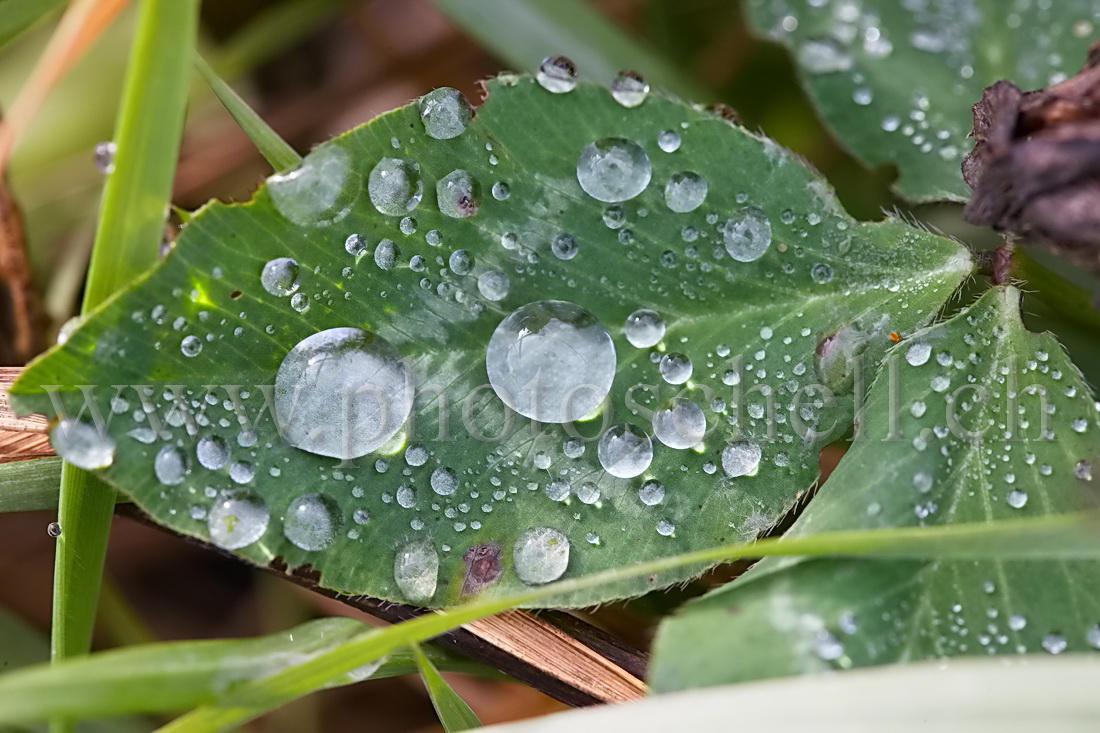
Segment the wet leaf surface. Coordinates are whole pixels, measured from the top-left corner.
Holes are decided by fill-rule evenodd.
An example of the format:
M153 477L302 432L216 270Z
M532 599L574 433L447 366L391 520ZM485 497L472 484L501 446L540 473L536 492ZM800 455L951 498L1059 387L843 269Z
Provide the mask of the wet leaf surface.
M593 84L554 94L528 76L490 82L488 99L472 118L461 97L437 92L318 147L299 170L273 179L246 205L213 204L194 215L172 253L148 276L100 310L59 348L31 367L11 394L19 409L55 412L46 386L74 417L89 393L110 423L108 451L86 411L73 431L54 430L54 442L70 460L87 462L160 522L231 549L256 564L286 567L335 590L430 606L448 606L471 594L489 597L541 583L755 536L776 522L817 477L819 446L850 426L855 375L847 359L861 356L872 371L896 333L907 334L926 324L972 269L962 246L892 220L860 226L838 207L827 184L779 147L707 112L653 93L630 109ZM700 571L687 568L557 599L546 605L583 605L663 587ZM589 414L573 415L565 403L531 401L585 383L608 393ZM504 405L547 419L580 419L564 424L533 423ZM367 403L352 399L342 386L366 387ZM672 448L697 439L701 415L707 430L696 448ZM495 333L506 339L487 361Z
M809 93L834 134L861 159L872 165L892 163L899 167L898 192L914 201L945 199L965 200L970 194L960 170L964 155L970 150L971 106L981 99L983 89L1004 78L1024 89L1037 89L1063 81L1081 68L1100 27L1100 12L1091 0L1065 0L1061 2L988 3L977 0L863 0L752 0L748 16L758 32L768 35L790 48Z
M946 524L1016 519L1097 507L1094 473L1100 459L1100 422L1092 393L1053 337L1026 332L1019 318L1019 290L1008 287L990 290L975 305L949 321L918 333L892 350L867 399L862 440L856 442L788 535L798 536L834 530ZM1100 650L1100 589L1094 581L1098 568L1096 562L1035 560L911 561L836 559L765 559L735 582L688 605L664 623L657 639L652 677L655 688L664 691L758 678L945 657L1062 653Z

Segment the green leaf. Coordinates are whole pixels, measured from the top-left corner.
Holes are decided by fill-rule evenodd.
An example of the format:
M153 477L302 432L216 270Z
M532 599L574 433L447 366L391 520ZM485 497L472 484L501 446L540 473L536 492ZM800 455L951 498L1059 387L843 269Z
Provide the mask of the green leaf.
M0 0L0 47L5 45L20 34L65 4L65 0Z
M298 167L302 161L301 156L266 123L259 116L228 84L219 77L204 59L196 54L195 60L197 68L215 95L268 162L277 172L284 173Z
M198 0L144 0L117 124L115 169L106 182L82 307L85 312L98 305L156 259L171 193L182 130L188 78L198 18ZM94 476L69 464L62 467L58 520L63 529L55 557L52 654L55 659L86 653L90 645L102 570L116 497L115 492Z
M838 356L862 354L871 369L890 343L890 332L909 333L927 323L973 267L965 247L894 220L860 225L839 209L826 183L775 144L683 103L652 93L639 108L625 109L604 88L582 84L568 94L552 94L527 76L490 82L488 99L464 132L450 140L428 138L416 104L397 110L316 149L297 172L273 180L246 206L208 205L190 221L173 252L146 278L75 331L67 343L27 370L10 392L17 409L57 412L46 385L64 385L53 396L76 418L88 393L97 399L116 448L112 465L100 473L161 523L207 540L212 521L225 546L255 540L237 552L258 565L305 566L327 588L439 608L480 592L499 598L524 587L514 563L551 556L529 579L544 582L754 537L777 521L817 479L819 447L850 426L855 377ZM380 451L346 462L290 447L279 435L265 398L286 355L297 343L323 330L351 325L372 332L402 354L418 391L413 423ZM615 383L598 417L564 425L531 423L508 410L486 382L486 346L501 320L523 305L565 299L590 312L608 329L617 353ZM617 478L600 468L596 439L606 427L632 422L651 430L651 411L677 395L696 401L712 430L696 451L655 444L652 465L636 478ZM577 180L578 157L593 143L613 136L636 142L652 165L652 183L635 199L609 206L585 194ZM368 193L368 179L396 157L418 165L425 200L406 217L380 214ZM641 593L698 574L696 566L554 600L556 605L585 605ZM770 245L757 261L735 262L726 251L723 232L764 217L771 223ZM664 199L665 182L683 170L710 181L706 202L690 213L671 212ZM633 348L622 335L626 318L639 308L656 309L668 328L656 349ZM722 453L739 432L761 447L758 474L726 478ZM280 257L298 262L293 297L272 295L262 284L261 272ZM667 352L682 352L694 362L694 374L683 386L665 383L656 361ZM318 542L288 539L284 519L295 500L296 515L321 518ZM237 491L248 491L255 534L237 535L227 512ZM813 398L818 344L831 336L825 368L836 401ZM476 189L460 219L445 184L468 171ZM571 260L558 259L551 244L564 232L575 236L580 251ZM328 408L308 426L340 434L339 408ZM663 131L676 131L682 145L668 154L656 142ZM344 240L355 233L365 241L361 255L348 254ZM203 438L219 459L199 461L196 450ZM611 365L605 356L587 363L596 371Z
M32 722L56 715L84 718L105 717L129 713L174 711L212 702L251 681L261 679L334 648L363 632L365 624L349 618L329 618L309 622L284 632L250 639L189 641L148 644L112 650L49 665L39 665L0 675L0 721L8 723ZM333 682L332 686L413 673L418 667L410 651L394 651L380 666L376 661ZM428 647L432 659L447 669L477 673L481 666Z
M454 22L502 60L519 71L535 72L545 57L563 55L575 62L583 78L607 84L623 69L632 69L642 73L651 83L688 98L706 99L706 92L691 78L643 43L633 38L584 0L435 0L435 5Z
M443 678L429 658L424 654L419 645L413 644L412 649L416 663L438 717L446 732L451 733L481 727L481 722L468 705Z
M1020 322L1018 289L1007 287L991 290L966 311L903 342L892 351L866 402L861 435L789 534L793 539L846 529L1002 521L1008 518L1060 514L1095 504L1091 467L1100 459L1100 422L1092 393L1052 336L1028 333ZM1081 651L1100 648L1100 588L1093 581L1100 566L1093 560L1017 560L992 551L989 559L881 562L853 560L765 560L740 579L688 605L661 626L655 648L652 684L659 691L831 669L953 656Z
M973 144L967 139L972 127L971 106L981 98L983 88L1004 78L1024 89L1044 87L1071 76L1083 66L1100 17L1092 0L1065 0L1055 3L1031 3L1005 7L1001 3L974 1L897 2L893 0L806 2L799 0L751 0L748 18L757 31L785 44L794 55L806 87L826 123L852 152L869 165L895 164L899 167L898 191L910 200L966 199L970 192L961 177L961 161Z
M44 510L56 510L58 505L59 485L62 463L61 458L41 458L32 460L18 461L0 464L0 512Z
M783 680L747 685L735 685L656 696L620 705L594 707L488 728L495 733L533 733L537 731L582 730L718 730L728 729L732 714L741 722L766 723L768 731L791 733L822 729L822 721L836 721L835 729L865 733L887 730L964 730L974 733L1002 733L1006 730L1034 730L1048 728L1065 731L1090 731L1100 713L1100 704L1088 682L1098 671L1096 659L1076 657L1063 660L1029 659L1027 664L1006 665L997 660L952 661L945 669L942 664L923 664L834 676Z

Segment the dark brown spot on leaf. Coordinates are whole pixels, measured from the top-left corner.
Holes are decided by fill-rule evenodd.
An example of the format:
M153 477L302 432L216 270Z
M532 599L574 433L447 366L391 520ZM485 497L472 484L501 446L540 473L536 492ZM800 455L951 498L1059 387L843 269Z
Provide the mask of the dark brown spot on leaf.
M462 596L473 596L479 594L486 588L495 583L501 576L502 572L500 560L502 548L498 543L489 543L470 547L465 553L463 557L466 564L466 572L462 589Z

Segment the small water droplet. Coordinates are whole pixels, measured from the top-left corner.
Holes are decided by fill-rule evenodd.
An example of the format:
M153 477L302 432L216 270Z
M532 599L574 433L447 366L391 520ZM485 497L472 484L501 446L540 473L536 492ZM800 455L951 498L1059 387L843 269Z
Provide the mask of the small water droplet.
M694 402L688 399L676 397L670 400L653 414L653 427L655 437L668 447L676 449L685 449L693 447L702 441L706 433L706 420L702 409Z
M554 93L565 93L573 90L577 83L577 69L571 60L564 56L551 56L543 60L536 75L537 82L545 89Z
M558 579L564 574L568 566L570 550L570 544L568 538L558 530L547 527L534 527L523 532L517 540L513 552L513 562L516 573L521 581L529 585L545 584Z
M675 212L682 213L693 211L701 205L706 198L708 190L707 181L701 176L693 172L684 171L673 174L669 179L665 187L665 202L669 209Z
M438 467L431 473L430 482L432 488L435 493L444 496L450 495L454 494L458 486L458 481L457 477L452 469L445 467Z
M757 473L761 459L762 452L758 444L749 439L742 439L729 444L722 451L721 460L723 469L727 476L733 478L743 476L752 476Z
M624 107L633 108L643 103L647 97L650 90L648 82L639 74L633 71L623 71L614 79L611 85L611 92L614 99Z
M656 531L663 536L670 536L674 534L675 530L675 525L671 522L667 520L659 520L656 525Z
M315 454L346 459L357 458L378 449L397 433L411 412L413 399L412 373L398 350L386 340L372 333L358 329L342 327L321 331L302 340L283 359L275 379L275 412L283 438L289 445Z
M814 282L818 284L825 284L829 282L833 279L834 273L833 269L830 265L823 263L816 263L811 269L811 277Z
M182 339L180 348L183 355L187 357L192 357L196 356L202 351L203 345L201 340L197 336L189 335Z
M466 218L476 215L479 209L478 201L479 189L477 182L468 171L459 169L451 172L437 183L437 201L441 212L453 218Z
M639 145L624 138L611 137L599 140L586 146L579 157L577 165L577 176L580 186L587 194L600 201L612 203L630 200L644 191L651 180L652 169L649 157Z
M766 214L757 207L749 206L742 209L739 216L729 218L725 225L723 234L725 247L732 259L741 262L752 262L762 257L772 242L772 232L771 223Z
M556 236L551 245L551 251L558 259L565 260L573 259L579 253L579 245L574 235L567 233L563 233Z
M665 130L660 133L657 138L658 146L661 150L667 153L671 153L677 151L681 145L681 138L679 134L672 130Z
M490 383L498 397L509 407L524 416L544 423L565 423L585 417L599 406L610 391L616 368L615 349L608 331L593 315L572 303L553 300L534 302L521 307L500 322L490 340L486 354L486 367Z
M624 329L624 333L627 340L631 345L637 348L649 348L655 346L664 337L666 330L666 324L659 314L654 310L642 308L635 311L628 316Z
M154 460L154 471L157 478L163 485L179 485L190 471L190 463L188 458L178 447L170 445L161 448Z
M693 365L689 357L679 352L670 352L662 357L659 364L659 370L664 380L670 384L679 385L685 382L692 376L693 370Z
M345 250L350 254L354 256L358 256L364 253L368 246L365 238L361 234L353 233L348 236L345 241Z
M114 158L117 152L117 145L112 141L107 141L96 144L94 151L94 162L96 167L99 172L106 175L114 172L115 168Z
M317 551L324 550L332 544L340 527L339 517L340 513L339 508L331 498L317 493L313 493L298 497L292 501L287 510L283 531L288 540L301 549L308 551Z
M631 478L639 475L647 470L652 462L653 454L652 440L646 432L637 426L629 424L623 424L612 427L603 434L598 443L597 454L602 467L611 475L621 478Z
M395 243L389 239L383 239L377 246L374 253L375 264L382 270L391 270L394 266L397 254L397 248Z
M221 548L231 550L243 548L259 540L266 531L270 518L269 511L262 500L249 492L240 491L222 492L211 508L207 518L209 531L212 542Z
M1063 652L1068 646L1066 638L1062 635L1057 633L1050 633L1043 636L1041 643L1044 650L1053 655L1057 655Z
M910 345L906 352L906 361L912 366L920 366L928 362L932 351L932 346L928 343L915 343Z
M495 270L490 270L481 274L478 278L478 288L480 293L486 300L493 301L500 301L506 297L510 288L510 279L502 272Z
M62 534L62 528L60 524L56 522L50 522L47 526L47 535L53 538L59 538Z
M473 111L468 101L462 93L452 87L437 88L419 99L418 107L425 130L429 137L443 140L455 138L465 131L473 116Z
M382 158L370 172L368 182L368 191L371 202L380 213L395 216L402 216L414 210L420 203L423 196L423 183L420 176L420 167L416 162L393 158Z
M359 177L352 169L350 154L336 143L329 143L319 147L307 156L298 168L287 173L274 175L268 179L267 190L275 206L282 215L293 223L304 226L321 226L331 224L346 215L359 192L361 186Z
M413 603L425 603L435 595L438 581L439 563L439 555L431 545L423 540L405 545L396 553L394 565L394 580L405 599Z
M230 450L224 439L219 436L214 435L201 438L197 444L196 453L199 464L209 470L218 470L222 468L228 463L230 456Z
M1019 509L1025 506L1028 500L1028 494L1024 491L1016 489L1009 492L1006 498L1006 503L1013 508Z
M494 198L499 201L506 201L510 196L510 188L505 182L497 182L493 184L491 191Z
M931 490L933 483L933 477L931 472L927 470L920 470L914 474L912 481L913 487L920 493L926 493Z
M107 468L113 464L116 447L114 440L105 432L101 433L94 425L70 418L64 418L50 433L50 443L54 450L66 461L76 467L86 470L94 470Z
M834 39L830 38L812 39L805 41L798 51L797 56L799 64L809 72L813 74L822 74L846 71L852 67L853 59L848 49Z
M639 499L642 503L648 506L654 506L662 502L665 496L665 486L660 482L652 479L643 483L638 493Z
M264 266L261 273L261 284L269 294L281 297L288 296L297 291L299 287L299 265L294 259L286 257L271 259Z

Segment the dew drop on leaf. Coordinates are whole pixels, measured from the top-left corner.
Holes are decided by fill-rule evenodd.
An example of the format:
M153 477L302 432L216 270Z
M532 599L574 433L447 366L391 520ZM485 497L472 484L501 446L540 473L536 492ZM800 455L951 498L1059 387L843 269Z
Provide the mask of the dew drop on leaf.
M209 435L200 439L196 448L196 453L199 464L209 470L217 470L222 468L227 464L230 457L230 450L224 439L216 435Z
M296 546L307 551L318 551L323 550L332 544L339 529L339 508L331 498L317 493L312 493L295 498L287 509L283 527L284 535Z
M629 108L637 107L644 102L650 91L650 86L643 77L636 72L630 71L623 71L616 76L611 85L611 92L614 99L623 106Z
M359 178L351 168L351 157L347 151L335 144L318 146L297 169L284 174L277 174L268 179L268 192L277 210L291 222L304 226L320 226L330 224L346 215L360 190Z
M423 194L423 184L418 163L395 158L384 158L369 172L368 191L371 202L380 213L395 216L402 216L414 210L420 204Z
M502 272L495 270L489 270L482 273L478 278L478 288L479 292L486 300L493 301L499 301L506 297L510 288L510 281L507 275Z
M573 90L577 83L577 69L571 60L563 56L552 56L543 60L536 75L536 79L540 86L553 93L565 93Z
M597 455L603 469L613 476L620 478L632 478L641 474L649 468L653 458L653 449L651 437L638 426L630 424L621 424L610 428L600 438L597 448Z
M853 64L853 59L850 51L837 40L830 38L807 40L798 50L798 63L809 72L815 74L835 73L850 70Z
M114 460L116 446L114 440L104 432L102 435L94 425L70 418L62 419L50 434L50 443L54 450L67 462L78 468L89 470L103 469L111 466Z
M733 478L743 476L751 476L756 474L761 460L762 453L758 444L750 439L742 439L729 444L722 451L721 460L723 469L727 476Z
M196 356L202 351L203 345L201 340L196 335L188 335L182 339L180 348L183 355L187 357L192 357Z
M682 384L688 380L692 375L693 371L693 365L690 359L684 354L677 352L670 352L662 357L659 364L659 370L664 380L670 384L677 385Z
M639 145L627 139L613 137L599 140L586 146L578 159L577 176L580 186L587 194L600 201L612 203L630 200L644 191L651 180L652 169L649 157Z
M728 219L724 227L723 236L726 250L733 259L739 262L752 262L762 257L772 242L772 230L771 223L764 211L752 205L742 209L739 215Z
M521 581L529 585L545 584L558 579L565 573L569 562L570 546L568 538L558 530L547 527L536 527L524 531L517 540L513 552L513 560L515 571Z
M552 253L560 260L571 260L579 253L579 245L574 235L567 233L560 234L552 241L551 248Z
M397 254L397 248L395 243L389 239L384 239L380 241L375 250L374 255L375 264L382 270L391 270L394 266Z
M665 494L665 486L660 482L652 479L643 483L638 493L640 501L647 506L655 506L663 501Z
M928 362L932 351L931 345L927 343L914 343L907 349L905 357L907 362L912 366L920 366Z
M452 469L445 467L438 467L432 473L430 479L430 484L434 492L439 495L444 496L455 494L458 484L458 480Z
M443 140L455 138L465 131L473 116L473 111L468 101L462 93L453 88L443 87L426 94L419 100L418 107L425 130L429 137Z
M299 279L299 265L294 259L287 257L271 259L264 266L261 273L261 284L269 294L281 297L289 296L298 290L300 284Z
M681 145L681 136L676 132L672 130L664 130L658 136L657 140L659 149L667 153L671 153L677 151Z
M583 418L599 406L610 391L616 370L616 354L611 338L605 327L589 312L570 302L551 300L531 303L521 307L501 321L492 335L486 353L486 367L490 384L499 398L509 407L524 416L545 423L565 423Z
M635 311L628 316L625 324L624 333L627 340L631 345L637 348L649 348L659 343L666 333L666 324L662 317L655 310L642 308Z
M406 545L396 553L394 565L394 580L403 596L409 601L415 603L425 603L434 596L438 582L439 556L433 547L425 541L418 541Z
M357 257L366 251L368 245L364 237L358 233L353 233L346 238L345 243L345 250L350 254Z
M440 211L451 218L466 218L476 215L478 211L478 183L468 171L459 169L451 172L437 183L437 199Z
M284 439L289 445L315 454L345 459L357 458L378 449L397 433L411 412L413 400L412 374L400 352L389 342L373 333L354 328L340 327L312 334L294 346L283 360L276 375L274 402L276 415Z
M707 181L701 176L693 172L684 171L673 174L669 179L664 190L666 204L671 211L682 213L693 211L705 201L708 190Z
M231 491L221 493L209 512L207 519L211 540L219 547L230 550L243 548L259 540L266 531L270 518L269 511L262 500L249 492L241 491Z
M511 194L509 186L502 182L497 182L492 185L491 192L494 198L499 201L504 201L508 199Z
M160 448L154 460L154 472L157 478L162 484L170 486L181 484L190 470L190 461L180 448L170 445Z
M654 413L653 418L654 435L663 444L674 449L686 449L697 445L705 435L707 426L705 416L701 408L693 400L677 397L670 400Z

